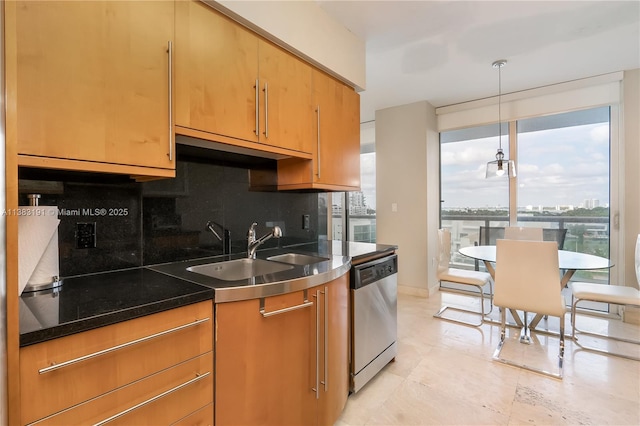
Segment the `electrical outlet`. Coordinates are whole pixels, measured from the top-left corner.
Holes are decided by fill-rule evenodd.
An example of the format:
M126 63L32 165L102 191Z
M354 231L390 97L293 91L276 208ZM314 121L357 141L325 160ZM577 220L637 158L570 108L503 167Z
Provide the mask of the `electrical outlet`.
M90 222L88 223L76 223L76 231L75 235L76 243L76 248L80 249L91 248L96 248L96 222Z
M302 229L304 230L308 230L310 227L310 215L308 214L304 214L302 217Z

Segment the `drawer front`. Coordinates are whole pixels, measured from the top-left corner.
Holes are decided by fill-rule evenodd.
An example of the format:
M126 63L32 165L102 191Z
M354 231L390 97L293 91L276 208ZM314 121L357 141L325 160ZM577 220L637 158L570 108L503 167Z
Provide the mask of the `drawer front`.
M171 426L212 426L214 417L214 408L212 403L192 414L180 420Z
M213 399L213 356L210 352L195 359L188 361L116 390L35 423L39 426L53 426L88 425L140 425L145 424L168 425L211 403ZM210 422L214 419L211 413Z
M20 352L21 396L22 423L29 423L95 397L212 350L213 339L212 328L212 301L206 301L179 308L22 348Z

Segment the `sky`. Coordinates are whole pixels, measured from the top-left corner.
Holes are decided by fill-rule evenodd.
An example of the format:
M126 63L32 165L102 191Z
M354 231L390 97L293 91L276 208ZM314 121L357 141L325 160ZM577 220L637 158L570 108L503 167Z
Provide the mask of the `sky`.
M535 210L539 207L572 206L576 208L583 205L586 199L596 199L601 207L609 204L609 122L597 122L608 119L608 108L597 108L592 110L587 110L521 120L518 125L527 130L518 135L518 207L523 208L530 206ZM463 208L508 207L508 178L497 178L485 179L486 163L495 159L499 137L494 136L441 144L443 208ZM372 152L361 154L361 186L367 205L376 209L375 178L376 156L374 149L365 149ZM375 143L375 123L364 123L361 129L361 140L364 145ZM505 158L509 158L508 137L503 135L502 142Z
M577 208L583 204L585 199L598 199L601 207L609 204L609 123L598 123L523 133L519 135L517 176L518 180L518 207L532 206L536 208L541 205L546 207L571 205ZM498 144L497 136L467 141L447 143L441 146L443 208L465 207L478 208L508 205L508 178L485 179L486 162L494 160ZM505 157L509 157L507 137L503 136L502 146L505 151Z

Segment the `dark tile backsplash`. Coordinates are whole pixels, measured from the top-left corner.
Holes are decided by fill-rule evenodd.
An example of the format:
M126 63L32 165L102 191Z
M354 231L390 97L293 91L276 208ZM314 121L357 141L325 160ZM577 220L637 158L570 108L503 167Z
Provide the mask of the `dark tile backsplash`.
M249 187L249 169L241 166L232 166L189 160L178 160L176 178L137 183L110 176L43 172L31 169L21 169L19 182L20 192L19 205L28 205L27 193L41 193L40 205L58 205L60 222L59 230L60 275L64 277L222 254L223 246L206 227L207 221L215 221L230 232L232 253L246 252L246 234L250 224L256 221L258 237L269 231L269 226L280 225L285 236L279 240L271 239L263 248L316 241L318 237L318 193L304 193L253 192ZM76 248L76 231L79 223L96 223L96 248ZM310 230L302 230L302 214L310 214ZM326 224L326 217L319 219Z

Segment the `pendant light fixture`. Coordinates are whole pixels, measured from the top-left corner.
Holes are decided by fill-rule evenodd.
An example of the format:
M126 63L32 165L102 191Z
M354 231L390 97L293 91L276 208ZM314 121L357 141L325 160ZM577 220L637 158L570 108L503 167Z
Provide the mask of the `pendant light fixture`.
M509 177L516 177L516 172L514 160L505 159L501 144L502 138L501 106L501 68L506 65L507 61L503 59L493 62L492 67L498 69L499 79L499 88L498 103L499 119L498 123L499 131L499 147L495 156L496 160L488 162L486 168L486 178L506 176Z

